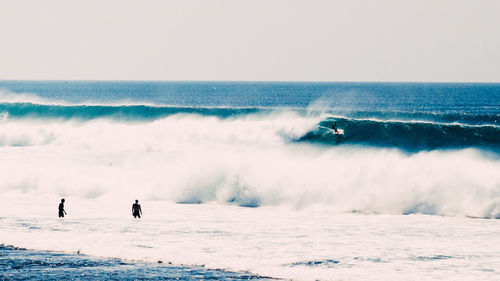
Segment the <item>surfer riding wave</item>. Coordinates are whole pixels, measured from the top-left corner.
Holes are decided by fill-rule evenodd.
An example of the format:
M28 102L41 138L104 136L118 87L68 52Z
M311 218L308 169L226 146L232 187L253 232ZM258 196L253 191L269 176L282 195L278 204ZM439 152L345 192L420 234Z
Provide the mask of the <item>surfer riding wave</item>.
M332 130L336 133L334 134L341 134L341 133L337 128L337 122L334 122L332 126Z

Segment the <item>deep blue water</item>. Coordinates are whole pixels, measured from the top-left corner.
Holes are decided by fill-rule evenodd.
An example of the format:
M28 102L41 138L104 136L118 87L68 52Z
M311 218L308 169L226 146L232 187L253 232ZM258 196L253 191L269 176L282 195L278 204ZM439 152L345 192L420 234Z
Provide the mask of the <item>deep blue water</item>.
M464 83L317 83L291 82L143 82L119 82L71 81L0 81L0 88L17 93L32 93L47 99L77 103L93 102L108 103L127 101L165 105L190 106L264 107L296 107L303 108L318 100L329 107L341 110L374 111L435 112L443 113L500 114L500 84Z

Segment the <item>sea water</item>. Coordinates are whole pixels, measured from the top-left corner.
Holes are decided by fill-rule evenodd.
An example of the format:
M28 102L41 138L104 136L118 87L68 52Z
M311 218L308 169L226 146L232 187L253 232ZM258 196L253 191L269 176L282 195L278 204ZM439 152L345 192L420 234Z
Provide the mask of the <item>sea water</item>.
M35 255L42 261L50 254L74 264L77 271L58 270L53 278L83 278L93 269L85 270L79 259L98 264L119 279L173 277L182 279L201 278L239 279L267 277L303 280L438 280L499 280L500 269L500 84L392 83L265 83L243 82L163 82L1 81L0 86L0 244L30 249L26 252L3 246L0 250L13 261ZM132 219L130 207L136 198L143 207L143 219ZM12 263L3 262L0 269L5 278L16 278ZM67 218L57 218L57 204L65 197ZM344 134L338 136L331 128L335 121ZM158 263L171 266L157 268Z

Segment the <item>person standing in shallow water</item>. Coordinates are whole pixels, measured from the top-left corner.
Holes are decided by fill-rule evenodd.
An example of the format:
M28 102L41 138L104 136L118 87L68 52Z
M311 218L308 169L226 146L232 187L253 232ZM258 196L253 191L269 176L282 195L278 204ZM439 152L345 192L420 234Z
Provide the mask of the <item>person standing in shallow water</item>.
M141 206L142 205L138 204L138 200L135 200L135 202L132 206L132 213L135 219L136 218L141 218L142 212Z
M58 208L59 212L59 217L64 217L65 213L67 216L66 210L65 212L64 207L65 199L61 199L61 203L60 203Z

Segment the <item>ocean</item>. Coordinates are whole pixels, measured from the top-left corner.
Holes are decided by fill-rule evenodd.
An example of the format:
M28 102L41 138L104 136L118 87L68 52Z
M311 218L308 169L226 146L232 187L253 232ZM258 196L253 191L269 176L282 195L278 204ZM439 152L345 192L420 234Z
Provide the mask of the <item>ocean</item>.
M500 84L476 83L320 83L286 82L32 81L0 81L0 198L3 206L0 215L0 279L13 280L81 279L160 280L226 279L231 280L276 278L302 280L500 280ZM131 204L138 199L144 213L141 219L132 218ZM61 198L65 199L66 218L57 218L57 208ZM333 124L344 133L335 134Z

